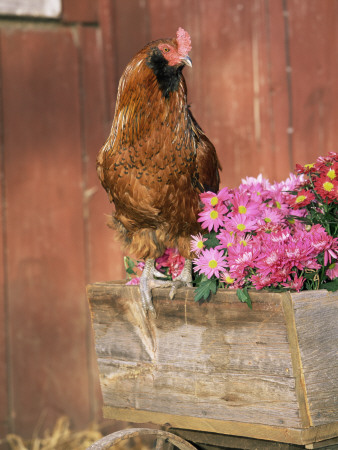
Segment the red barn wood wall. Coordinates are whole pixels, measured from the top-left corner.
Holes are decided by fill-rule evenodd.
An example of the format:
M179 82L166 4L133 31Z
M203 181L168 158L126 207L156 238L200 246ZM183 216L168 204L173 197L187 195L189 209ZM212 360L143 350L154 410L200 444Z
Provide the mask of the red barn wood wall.
M223 166L222 185L236 186L242 177L262 174L278 181L285 178L296 162L303 163L311 162L319 155L334 149L338 136L338 0L63 0L61 16L52 20L1 16L0 21L0 183L1 207L0 222L1 286L0 309L0 436L13 431L29 437L39 422L50 427L59 415L67 414L78 429L100 416L100 397L85 290L86 282L123 278L123 253L105 224L111 209L105 194L96 179L95 156L110 130L118 81L125 65L133 54L151 39L174 35L179 25L188 30L192 37L193 69L185 68L189 99L194 115L216 146Z

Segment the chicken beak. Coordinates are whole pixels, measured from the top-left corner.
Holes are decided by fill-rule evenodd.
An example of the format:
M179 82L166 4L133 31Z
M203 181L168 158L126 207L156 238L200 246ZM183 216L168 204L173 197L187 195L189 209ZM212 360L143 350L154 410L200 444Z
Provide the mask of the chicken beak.
M182 63L190 67L192 67L192 61L191 59L188 55L183 57L182 56L181 61Z

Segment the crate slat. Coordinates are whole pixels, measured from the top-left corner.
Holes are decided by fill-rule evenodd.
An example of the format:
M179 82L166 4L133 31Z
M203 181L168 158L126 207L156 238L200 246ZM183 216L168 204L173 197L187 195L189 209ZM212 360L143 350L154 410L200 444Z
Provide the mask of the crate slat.
M138 287L113 283L96 283L88 286L88 296L91 308L102 391L107 417L116 414L134 420L139 414L156 423L163 419L175 427L186 428L187 421L182 418L190 418L191 428L264 439L277 440L298 444L310 443L314 440L329 439L338 435L338 409L336 393L338 382L337 360L338 318L338 294L321 291L296 294L251 292L253 310L238 300L235 292L221 291L208 302L201 304L193 302L194 289L179 289L174 301L168 300L168 289L155 289L153 293L156 318L144 314L140 302Z

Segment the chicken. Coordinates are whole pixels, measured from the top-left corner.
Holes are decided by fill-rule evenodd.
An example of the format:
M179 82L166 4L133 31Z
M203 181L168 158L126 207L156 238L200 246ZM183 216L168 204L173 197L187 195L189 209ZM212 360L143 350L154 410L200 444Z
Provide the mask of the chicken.
M199 194L205 190L217 192L219 185L219 164L215 149L194 118L187 103L187 88L182 72L184 66L193 66L188 53L191 49L190 35L180 27L175 38L153 41L136 54L127 66L119 82L115 113L110 134L97 159L97 172L102 184L116 208L111 225L116 229L128 252L145 261L145 265L140 281L141 300L144 310L154 312L150 290L157 286L172 286L169 296L173 297L177 286L191 286L192 274L190 243L191 236L201 230L196 218L200 209ZM186 260L182 273L171 283L163 279L163 274L157 271L154 265L155 259L163 254L166 248L176 248Z

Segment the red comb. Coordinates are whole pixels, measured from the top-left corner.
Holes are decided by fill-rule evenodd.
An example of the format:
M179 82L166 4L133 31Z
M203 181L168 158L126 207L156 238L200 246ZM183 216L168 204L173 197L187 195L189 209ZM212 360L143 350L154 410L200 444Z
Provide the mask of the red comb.
M183 56L186 56L191 49L191 39L187 31L180 27L177 32L176 34L176 38L178 45L178 53Z

